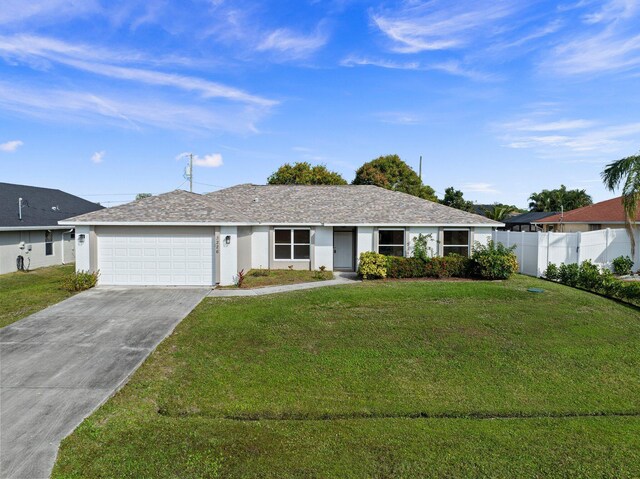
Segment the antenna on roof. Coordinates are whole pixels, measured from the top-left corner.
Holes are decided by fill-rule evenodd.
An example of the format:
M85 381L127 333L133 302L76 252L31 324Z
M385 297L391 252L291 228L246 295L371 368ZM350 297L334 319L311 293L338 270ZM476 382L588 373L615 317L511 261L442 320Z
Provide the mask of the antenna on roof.
M190 192L193 192L193 155L191 152L189 155L189 163L185 168L185 172L183 176L184 178L189 180L190 184Z

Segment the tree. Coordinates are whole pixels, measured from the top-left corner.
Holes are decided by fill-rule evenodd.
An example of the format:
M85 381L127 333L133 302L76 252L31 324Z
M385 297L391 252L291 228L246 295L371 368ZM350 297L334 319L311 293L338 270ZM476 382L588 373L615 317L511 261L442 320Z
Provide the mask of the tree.
M593 204L591 196L586 193L585 189L578 189L568 190L564 184L560 188L552 190L544 190L538 193L532 193L529 198L529 210L535 212L542 212L567 211Z
M616 190L623 182L622 193L622 202L625 214L625 227L629 235L631 244L631 255L635 256L635 245L634 228L636 224L638 209L638 204L640 201L640 155L634 155L618 160L607 165L601 175L605 186L612 192Z
M474 212L474 207L473 202L465 200L463 197L463 192L452 187L445 188L445 194L442 200L439 200L440 203L446 206L469 212Z
M286 163L283 165L268 178L268 183L274 185L274 184L301 185L345 185L348 183L337 173L329 170L323 165L312 166L307 162L299 162L292 164Z
M502 221L508 217L513 213L518 211L518 209L512 205L496 204L490 209L485 210L485 216L490 219L497 221Z
M151 193L138 193L135 199L138 200L139 200L153 196Z
M355 185L374 185L391 190L403 192L409 194L432 201L438 201L434 190L430 186L423 184L418 174L397 155L386 155L378 158L364 164L356 171L356 175L352 183Z

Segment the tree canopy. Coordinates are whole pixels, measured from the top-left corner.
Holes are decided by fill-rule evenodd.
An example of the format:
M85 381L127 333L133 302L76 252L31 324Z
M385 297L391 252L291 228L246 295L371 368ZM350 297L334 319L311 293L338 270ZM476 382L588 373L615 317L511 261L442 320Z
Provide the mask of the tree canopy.
M633 229L636 224L638 205L640 202L640 155L635 155L618 160L609 164L602 173L602 178L605 185L609 190L613 192L623 184L622 189L622 201L625 214L625 226L629 234L631 245L631 249L632 257L635 253L635 238L633 233Z
M549 190L545 189L538 193L532 193L529 198L529 210L533 212L553 212L562 210L567 211L593 204L591 196L586 193L585 189L578 189L568 190L564 184L558 189Z
M388 155L377 158L362 165L356 172L356 176L352 183L355 185L373 185L392 190L407 193L425 199L432 201L438 201L435 192L430 186L423 184L418 174L406 163L397 155Z
M497 203L490 208L485 210L485 216L490 219L498 221L502 221L513 214L519 211L518 208L513 205L508 205Z
M297 162L292 165L287 162L283 165L268 178L268 183L273 185L275 184L294 185L346 185L347 181L342 178L340 174L329 170L323 165L312 166L307 162Z
M138 193L135 199L138 200L139 200L153 196L151 193Z
M444 205L468 212L474 212L474 207L473 202L465 200L463 196L463 191L457 190L452 186L445 189L445 193L443 198L439 202Z

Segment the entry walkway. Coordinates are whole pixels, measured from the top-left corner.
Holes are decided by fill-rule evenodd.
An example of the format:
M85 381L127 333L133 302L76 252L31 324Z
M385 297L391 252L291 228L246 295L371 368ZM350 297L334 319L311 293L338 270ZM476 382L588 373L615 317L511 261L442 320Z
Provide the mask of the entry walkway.
M361 282L355 273L351 272L334 272L335 279L330 280L302 283L287 285L273 286L250 289L214 289L209 293L209 297L229 297L252 296L259 296L285 292L303 290L331 286L349 284L355 284Z

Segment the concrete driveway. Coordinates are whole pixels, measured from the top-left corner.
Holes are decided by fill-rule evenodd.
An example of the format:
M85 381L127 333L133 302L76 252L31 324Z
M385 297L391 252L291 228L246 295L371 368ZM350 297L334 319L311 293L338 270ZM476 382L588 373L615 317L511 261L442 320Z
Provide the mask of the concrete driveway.
M155 348L194 307L208 294L209 289L147 288L128 289L110 288L97 288L77 295L0 330L0 478L49 478L59 444L78 424L116 391Z

